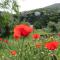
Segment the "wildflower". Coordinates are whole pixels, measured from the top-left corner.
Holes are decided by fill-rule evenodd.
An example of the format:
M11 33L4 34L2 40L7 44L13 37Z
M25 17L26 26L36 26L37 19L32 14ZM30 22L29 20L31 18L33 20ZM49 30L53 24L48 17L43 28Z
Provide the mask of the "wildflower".
M60 37L60 33L58 33L59 38Z
M20 34L18 33L14 33L13 37L18 40L20 38Z
M20 36L24 36L25 37L29 35L32 31L32 28L29 26L25 24L20 24L22 25L18 25L14 28L14 32L15 36L19 37ZM17 35L16 36L16 34L17 34Z
M36 45L36 48L40 48L40 43L36 43L35 47Z
M45 47L49 50L53 50L57 49L57 48L59 44L59 42L54 41L52 42L47 42L45 45Z
M32 38L33 36L33 39L39 39L40 37L40 35L38 34L33 34Z
M14 56L16 56L17 52L15 50L11 50L13 51L10 51L10 54Z
M0 38L0 42L1 41L4 39Z
M8 43L8 40L4 40L5 43Z

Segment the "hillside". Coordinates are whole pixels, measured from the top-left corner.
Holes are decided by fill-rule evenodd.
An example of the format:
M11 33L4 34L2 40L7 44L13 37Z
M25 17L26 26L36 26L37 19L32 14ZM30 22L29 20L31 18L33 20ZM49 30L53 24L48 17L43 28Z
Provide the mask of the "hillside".
M52 9L60 9L60 3L56 3L54 4L43 8L49 9L47 8Z
M29 13L37 11L41 11L39 12L44 11L45 11L45 10L53 12L53 11L58 12L60 12L60 3L57 3L53 4L49 6L47 6L43 8L39 8L34 10L26 11L25 12L25 13Z

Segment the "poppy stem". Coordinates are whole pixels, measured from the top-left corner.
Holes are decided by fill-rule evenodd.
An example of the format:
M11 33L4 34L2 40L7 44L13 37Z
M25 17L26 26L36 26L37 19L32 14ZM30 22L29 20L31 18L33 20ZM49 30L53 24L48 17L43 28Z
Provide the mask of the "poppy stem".
M51 60L57 60L57 58L53 53L53 56L51 56Z
M21 52L21 60L23 60L23 48L25 37L21 38L24 39L22 41Z

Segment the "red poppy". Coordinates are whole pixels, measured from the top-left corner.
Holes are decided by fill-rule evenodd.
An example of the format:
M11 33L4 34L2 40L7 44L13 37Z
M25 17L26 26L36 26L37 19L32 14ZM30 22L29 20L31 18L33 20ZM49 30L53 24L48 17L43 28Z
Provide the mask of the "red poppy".
M14 56L16 56L17 52L15 50L11 50L13 51L10 51L10 54Z
M20 27L19 26L21 25L16 25L14 28L14 32L19 32Z
M36 48L40 48L40 43L37 43L35 44Z
M59 38L60 37L60 33L58 33Z
M4 39L0 38L0 42L1 41Z
M8 40L4 40L5 43L8 43Z
M32 35L33 39L39 39L40 37L40 35L38 34L34 34Z
M18 33L14 33L13 37L18 40L20 38L20 34Z
M54 41L52 42L47 42L45 45L45 47L49 50L53 50L57 49L57 48L59 44L59 42Z
M29 26L25 24L20 24L22 25L18 25L14 28L14 32L16 36L19 35L22 36L26 37L27 36L32 32L32 28ZM18 35L16 35L16 34L17 34Z

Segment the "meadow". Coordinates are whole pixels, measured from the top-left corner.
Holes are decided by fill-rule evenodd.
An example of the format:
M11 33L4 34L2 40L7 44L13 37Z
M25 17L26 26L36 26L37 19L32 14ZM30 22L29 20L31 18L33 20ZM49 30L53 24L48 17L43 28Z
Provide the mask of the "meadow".
M22 37L18 39L17 38L17 37L14 38L12 33L9 37L3 38L0 37L0 60L60 60L60 32L59 34L53 33L49 33L46 31L44 31L40 29L35 29L26 37ZM47 44L51 42L55 42L51 44L52 45Z
M55 4L52 5L47 7L48 8L45 8L34 10L23 12L18 11L20 10L20 6L18 4L16 0L1 0L0 4L0 8L4 10L2 11L0 11L0 60L60 60L60 6L59 8L60 4L59 3Z

